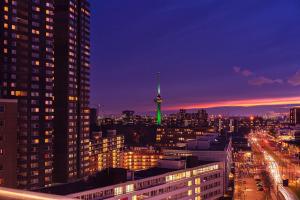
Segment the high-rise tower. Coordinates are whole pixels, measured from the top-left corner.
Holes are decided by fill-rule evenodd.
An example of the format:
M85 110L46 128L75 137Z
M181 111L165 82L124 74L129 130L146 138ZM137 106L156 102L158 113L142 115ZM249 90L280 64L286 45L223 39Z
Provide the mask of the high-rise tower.
M55 79L54 90L55 100L54 105L55 109L54 128L54 163L53 178L54 182L69 182L85 176L89 175L89 125L89 69L90 65L89 61L90 53L90 5L88 0L54 0L55 5L54 30L55 70Z
M16 186L23 189L33 189L46 186L52 183L53 157L52 147L54 106L53 105L54 98L53 94L54 76L54 41L53 32L54 0L0 0L0 67L0 98L17 100L18 123L17 134L17 169L14 173L18 176ZM1 134L1 142L7 143L7 138ZM1 185L5 181L0 175ZM7 154L8 152L0 152Z
M160 73L158 73L157 76L158 83L157 88L157 96L154 101L155 101L155 102L157 106L156 117L157 121L157 125L159 125L160 127L162 120L161 105L162 101L163 101L161 97L160 82Z

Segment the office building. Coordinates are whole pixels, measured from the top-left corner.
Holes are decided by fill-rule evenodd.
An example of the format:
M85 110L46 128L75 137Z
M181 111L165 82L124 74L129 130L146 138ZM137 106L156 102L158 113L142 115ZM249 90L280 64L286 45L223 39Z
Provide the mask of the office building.
M53 0L0 0L0 7L1 12L0 21L0 98L9 99L17 99L18 103L18 123L17 142L18 146L17 165L17 188L30 189L46 186L52 183L53 157L52 145L53 131L53 115L54 110L53 103L54 98L53 94L54 66L54 39L53 34L54 24L53 20L54 12L54 4Z
M89 71L90 65L89 61L90 55L90 19L89 2L86 0L54 0L55 4L54 30L55 50L55 84L54 93L55 97L54 144L54 169L53 174L54 182L66 182L73 181L79 178L84 177L90 174L89 155L90 140L89 109Z

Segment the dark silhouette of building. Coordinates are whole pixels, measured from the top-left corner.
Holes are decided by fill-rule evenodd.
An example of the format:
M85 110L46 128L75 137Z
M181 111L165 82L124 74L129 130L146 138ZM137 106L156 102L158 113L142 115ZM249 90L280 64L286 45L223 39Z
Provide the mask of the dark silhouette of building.
M300 107L294 107L296 108L291 108L290 111L290 123L291 125L295 125L300 124Z
M69 182L88 175L90 173L89 164L89 138L90 134L89 107L89 71L90 65L89 61L90 55L90 19L89 2L86 0L54 0L55 4L54 31L55 46L54 44L55 54L55 86L54 93L55 97L54 144L54 166L53 177L55 182Z
M17 114L18 116L17 107L17 100L13 99L0 99L0 157L0 186L3 186L12 188L16 188L17 186L17 141Z
M53 157L52 145L53 131L53 114L54 110L53 103L54 99L53 92L54 68L54 51L53 46L54 42L53 29L54 4L53 0L16 0L12 1L0 0L0 67L0 98L11 99L18 99L18 112L17 153L17 171L13 172L17 175L17 182L18 188L27 189L31 189L46 186L52 183Z

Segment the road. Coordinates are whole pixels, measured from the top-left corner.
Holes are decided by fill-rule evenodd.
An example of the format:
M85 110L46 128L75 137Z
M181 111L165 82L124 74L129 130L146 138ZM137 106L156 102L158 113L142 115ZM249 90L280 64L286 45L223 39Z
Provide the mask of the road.
M277 197L278 199L280 195L281 196L286 200L298 200L298 199L294 193L290 190L282 185L282 178L283 176L287 176L287 173L284 174L284 170L280 170L279 164L277 163L281 163L283 166L285 162L282 161L280 156L276 156L272 150L270 150L269 141L265 139L267 138L265 137L261 137L263 133L255 133L250 135L250 140L252 147L257 149L261 152L263 153L264 159L267 166L267 168L272 178L274 185L274 189L277 193ZM290 165L288 163L286 166L288 170Z

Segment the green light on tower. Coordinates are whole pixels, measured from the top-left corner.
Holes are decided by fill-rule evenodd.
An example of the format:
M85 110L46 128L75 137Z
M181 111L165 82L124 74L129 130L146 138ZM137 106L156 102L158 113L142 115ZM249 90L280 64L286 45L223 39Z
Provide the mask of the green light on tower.
M161 125L161 120L162 122L161 115L161 104L158 103L157 106L157 125Z
M157 93L157 97L155 98L155 102L157 105L157 110L156 114L157 124L158 125L160 126L162 121L162 117L161 108L162 99L160 93L161 93L160 86L160 73L158 73L158 78Z

